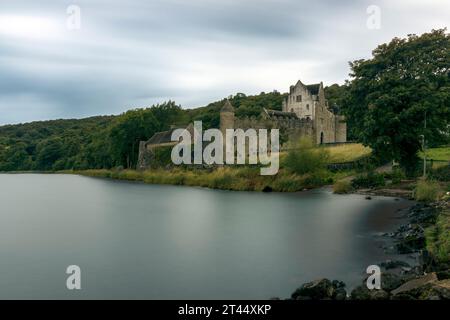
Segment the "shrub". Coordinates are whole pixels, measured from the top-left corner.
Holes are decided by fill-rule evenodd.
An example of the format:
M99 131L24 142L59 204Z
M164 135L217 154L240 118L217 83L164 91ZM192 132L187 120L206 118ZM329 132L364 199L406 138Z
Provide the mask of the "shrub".
M450 165L445 166L441 167L435 169L431 171L430 175L430 179L431 178L438 181L450 181Z
M428 227L425 231L426 243L427 250L432 254L434 258L440 262L450 262L450 232L447 231L450 230L450 212L444 210L438 217L436 223L432 226Z
M398 167L393 167L393 169L391 172L387 172L383 173L385 179L390 179L392 180L392 184L397 184L401 183L402 180L406 178L405 174L404 174L403 170Z
M364 174L359 175L355 178L352 181L352 186L355 188L374 188L382 186L386 185L385 184L385 182L384 175L371 171L370 173Z
M293 149L289 151L284 161L284 167L290 171L297 174L302 175L308 173L314 173L321 170L325 169L328 161L329 156L329 152L324 148L320 148L314 145L311 139L306 138L302 138L297 144L293 146Z
M353 188L351 182L347 180L340 180L336 182L335 183L333 186L333 192L337 194L345 194L351 192Z
M426 201L424 202L434 201L438 199L440 192L440 187L438 183L434 181L420 180L417 184L415 191L415 199L419 201Z
M272 189L275 191L286 192L293 192L301 190L305 188L305 184L304 180L300 177L295 175L281 175L277 177L277 178L273 183Z

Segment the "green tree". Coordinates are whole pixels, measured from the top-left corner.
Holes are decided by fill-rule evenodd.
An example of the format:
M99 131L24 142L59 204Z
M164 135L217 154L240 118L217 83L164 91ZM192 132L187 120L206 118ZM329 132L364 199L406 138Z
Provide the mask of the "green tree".
M417 153L421 146L421 135L424 135L429 143L436 143L442 140L448 132L450 116L450 83L449 79L450 57L450 39L445 29L431 31L420 36L410 35L405 39L395 38L389 43L378 46L373 52L373 58L366 60L358 60L350 63L352 80L349 86L349 93L345 103L345 114L359 140L372 148L377 155L386 159L396 159L409 175L413 175L418 161Z
M329 154L327 150L323 148L316 146L311 138L303 137L291 145L283 164L288 170L297 174L306 174L308 173L313 174L325 169L329 158Z
M0 153L0 171L28 170L32 169L31 168L31 160L29 155L26 151L26 145L23 143L18 143L3 149Z
M55 162L61 159L63 155L63 142L61 138L57 137L45 140L38 144L37 149L37 157L36 161L38 170L49 170L53 169ZM60 160L58 169L62 169L64 166Z
M148 109L137 109L128 111L116 118L111 127L109 135L111 143L111 150L113 159L116 165L120 165L129 168L135 167L137 163L139 147L139 143L150 138L161 126L154 115L152 109L146 108Z

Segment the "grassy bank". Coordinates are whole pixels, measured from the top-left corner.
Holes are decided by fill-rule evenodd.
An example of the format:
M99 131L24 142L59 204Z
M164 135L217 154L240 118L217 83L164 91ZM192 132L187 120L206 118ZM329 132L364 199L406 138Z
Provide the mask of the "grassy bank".
M86 176L106 178L131 181L138 181L151 184L163 184L195 186L226 190L247 191L265 191L292 192L319 187L330 183L346 174L342 173L334 174L324 171L317 173L300 175L281 170L277 175L271 176L261 176L259 168L245 167L221 167L211 170L193 170L177 168L169 170L158 169L145 171L127 170L103 170L63 171L61 173L78 174Z
M314 188L331 184L335 181L355 173L349 170L332 173L325 168L330 161L351 161L369 154L371 150L359 144L349 144L338 146L317 147L310 141L306 139L298 144L295 148L283 154L280 159L280 169L277 175L269 176L261 176L259 166L226 166L207 169L198 169L191 167L173 167L169 169L153 169L145 171L127 170L98 170L62 171L66 173L73 173L87 176L108 178L132 181L139 181L151 184L163 184L197 186L218 189L242 191L268 191L291 192Z
M426 151L426 155L427 159L430 159L442 161L450 161L450 146L445 146L443 147L431 148ZM419 155L422 159L423 157L423 153L421 152L420 151Z
M450 263L450 209L446 208L440 212L434 225L426 229L425 235L426 237L426 245L427 249L439 263Z

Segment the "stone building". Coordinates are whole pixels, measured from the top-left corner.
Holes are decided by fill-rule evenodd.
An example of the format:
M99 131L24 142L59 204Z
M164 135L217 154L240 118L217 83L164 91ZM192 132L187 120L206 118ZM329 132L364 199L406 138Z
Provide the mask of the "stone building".
M220 113L220 127L223 134L227 128L239 128L244 129L252 128L256 129L265 128L269 129L273 128L277 128L285 132L290 136L311 136L317 144L328 143L339 143L346 142L346 125L345 118L331 110L325 97L322 83L309 85L304 85L300 80L296 84L290 87L289 93L282 104L282 111L272 110L263 108L262 115L258 118L254 117L238 118L234 117L234 109L227 100Z
M305 85L299 80L295 85L291 86L288 94L282 104L282 111L274 110L263 108L260 117L249 117L239 118L235 116L235 111L228 99L220 111L220 130L225 137L226 129L241 129L246 130L251 128L256 129L280 129L281 133L285 134L289 137L298 137L305 136L312 137L317 144L328 143L339 143L346 142L346 123L344 117L335 113L329 106L324 94L323 83L309 85ZM178 143L170 140L173 130L155 133L148 141L141 141L139 151L138 169L144 169L150 167L156 148L174 145ZM191 123L186 129L193 135L193 127Z
M283 102L282 107L283 112L295 113L299 119L311 119L313 122L314 133L316 143L327 143L346 142L347 136L346 131L347 131L345 119L343 116L337 114L329 108L328 102L325 98L323 83L309 85L305 85L299 80L296 84L291 86L288 95Z

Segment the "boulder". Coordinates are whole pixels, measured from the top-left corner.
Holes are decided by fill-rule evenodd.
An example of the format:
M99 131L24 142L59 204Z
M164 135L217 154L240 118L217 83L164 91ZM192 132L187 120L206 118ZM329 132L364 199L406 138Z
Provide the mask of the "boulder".
M345 285L343 282L335 280L331 281L327 279L320 279L310 282L304 284L299 288L291 295L292 299L299 300L344 300L346 297Z
M426 288L426 285L437 282L438 280L436 273L431 273L426 275L409 281L403 284L397 288L391 291L391 293L394 297L400 295L407 295L415 297L419 297Z
M364 284L355 288L351 293L351 299L354 300L385 300L389 299L389 293L386 291L382 289L375 289L369 290L365 284Z
M389 292L397 288L403 284L405 280L400 276L396 274L388 272L382 272L381 275L381 288L386 291Z

